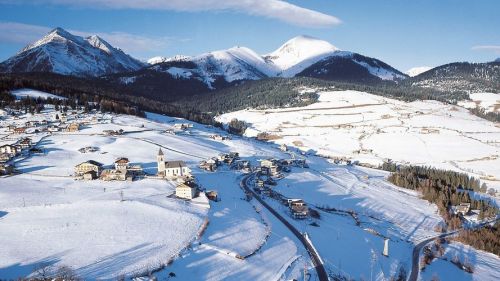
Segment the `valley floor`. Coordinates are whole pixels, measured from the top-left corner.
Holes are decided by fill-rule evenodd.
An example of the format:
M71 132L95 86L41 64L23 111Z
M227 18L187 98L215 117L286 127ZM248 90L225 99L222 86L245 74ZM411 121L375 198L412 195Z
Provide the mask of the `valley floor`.
M88 125L76 133L28 134L45 153L17 158L15 164L20 174L0 178L0 236L5 242L0 249L0 280L26 276L42 265L69 266L86 279L111 280L122 274L131 277L145 274L171 261L165 268L154 274L162 280L174 275L179 280L286 280L303 278L304 267L315 281L316 275L306 250L285 226L255 200L247 201L240 184L244 174L225 165L215 172L203 171L197 167L199 162L224 152L236 151L255 167L262 158L305 158L310 168L293 168L273 189L287 198L300 198L320 213L320 218L294 220L285 206L270 197L263 199L301 232L306 232L321 256L328 272L363 280L386 280L397 272L400 265L410 270L413 245L423 239L436 235L434 227L442 221L435 206L419 198L417 193L396 187L385 180L386 172L356 166L338 165L325 158L293 152L281 152L275 144L236 137L230 140L218 141L211 139L209 135L225 133L220 130L182 120L149 113L146 119L122 115L103 115L101 122ZM74 180L72 176L74 165L92 159L110 166L117 157L128 157L133 164L141 164L147 174L156 174L156 155L161 146L168 160L184 160L191 169L198 183L207 190L216 190L221 198L218 202L209 202L203 194L191 202L172 197L176 183L151 177L131 182ZM455 251L478 261L475 273L471 275L454 269L449 261L439 260L429 266L420 279L427 280L435 273L447 281L448 272L457 271L453 280L496 280L499 274L500 258L453 243L447 251ZM287 143L299 139L309 148L315 140L324 153L333 151L342 146L359 145L341 137L325 142L329 135L296 136L279 140ZM452 145L458 161L497 153L497 147L475 140L480 146L479 152L462 151ZM26 115L17 120L4 120L2 125L42 118L52 118L54 111L48 110L41 115ZM194 127L176 134L165 133L177 123L191 123ZM274 120L283 123L275 113L246 112L265 117L269 126L275 126ZM495 130L490 125L471 118L471 130ZM406 129L401 123L418 122L412 119L383 128L385 134ZM419 104L424 112L440 112L441 104ZM14 138L2 127L0 144L12 142ZM389 238L389 257L382 255L384 238ZM125 130L123 135L107 136L103 130ZM97 152L82 153L77 150L89 146L99 147ZM380 122L397 123L398 117L374 121L373 127ZM389 141L372 142L384 149L390 149ZM443 136L434 136L445 142L450 140L451 129ZM454 132L457 139L474 141L462 133ZM379 160L381 156L366 154L363 158ZM288 122L299 124L304 116L293 115L299 119ZM397 105L376 105L387 110ZM380 100L368 101L361 95L363 102L384 103ZM334 119L323 119L327 127ZM410 139L422 136L410 133ZM310 118L322 119L307 112ZM309 127L302 132L315 132ZM398 158L407 156L403 150ZM334 208L338 211L321 211L325 210ZM425 114L417 118L427 118Z

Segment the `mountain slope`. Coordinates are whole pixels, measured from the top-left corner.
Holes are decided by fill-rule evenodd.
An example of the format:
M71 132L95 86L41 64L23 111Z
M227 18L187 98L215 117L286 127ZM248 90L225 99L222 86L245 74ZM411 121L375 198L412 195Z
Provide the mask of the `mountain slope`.
M500 62L480 63L473 63L461 62L459 63L453 63L440 66L416 76L408 79L405 83L409 83L413 86L424 87L447 91L489 92L500 92Z
M0 64L0 69L4 72L51 72L60 74L80 76L99 76L105 74L136 70L144 66L143 63L129 56L119 49L115 48L105 41L96 35L84 38L79 36L75 36L61 28L56 28L41 39L27 46L14 56L5 61Z
M335 81L370 83L380 82L381 80L396 81L402 80L406 78L406 75L388 65L382 61L355 53L341 51L337 51L332 55L321 60L308 67L296 75L296 76L317 78Z

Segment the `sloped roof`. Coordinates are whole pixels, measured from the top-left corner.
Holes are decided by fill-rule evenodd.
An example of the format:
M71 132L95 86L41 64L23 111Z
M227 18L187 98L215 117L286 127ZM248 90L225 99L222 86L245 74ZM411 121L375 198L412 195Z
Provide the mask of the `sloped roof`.
M165 162L166 169L167 168L179 168L186 167L186 165L184 161L169 161Z

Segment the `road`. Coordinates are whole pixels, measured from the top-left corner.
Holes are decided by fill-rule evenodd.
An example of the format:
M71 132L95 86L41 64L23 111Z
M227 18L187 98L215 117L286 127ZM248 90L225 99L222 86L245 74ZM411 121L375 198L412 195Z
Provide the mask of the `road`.
M419 269L420 254L421 250L429 243L433 241L434 239L438 238L442 238L456 234L460 229L445 233L432 237L426 239L416 244L413 250L412 257L412 266L410 275L408 279L408 281L417 281L419 276L420 268ZM500 220L500 218L497 218L480 224L474 227L473 228L473 229L477 229L496 221Z
M328 276L320 257L315 250L312 244L291 224L282 216L264 201L259 195L254 192L252 188L248 187L247 181L255 175L252 174L244 176L240 184L246 191L250 193L273 215L287 227L297 238L303 245L307 250L312 261L320 281L329 281Z

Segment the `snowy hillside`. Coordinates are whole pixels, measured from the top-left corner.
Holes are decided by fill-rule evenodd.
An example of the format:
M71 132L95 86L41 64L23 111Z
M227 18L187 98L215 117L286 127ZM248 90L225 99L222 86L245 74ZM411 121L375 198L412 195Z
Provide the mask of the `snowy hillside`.
M249 136L255 136L262 131L277 136L275 142L297 147L303 151L340 159L344 158L373 165L381 164L386 158L399 162L420 165L430 165L441 168L465 172L487 181L489 186L500 189L500 157L500 148L499 144L500 128L493 123L472 115L464 108L433 101L419 101L408 103L361 92L350 91L320 92L319 102L302 108L294 108L270 110L244 110L222 115L219 120L226 123L233 118L247 122L250 127L245 134Z
M136 70L143 67L143 63L129 56L119 49L115 48L105 41L96 35L84 38L79 36L75 36L61 28L56 28L41 39L27 46L14 56L5 61L0 64L0 70L7 72L52 72L62 74L68 74L80 76L98 76L112 73Z
M418 75L431 69L433 68L431 67L426 66L423 66L419 67L415 67L408 70L404 73L411 77L417 76Z
M348 146L379 145L372 152L360 151L359 159L379 160L377 153L405 157L412 155L411 161L438 161L450 152L459 167L469 164L478 169L482 166L495 170L494 158L466 162L458 161L496 153L493 142L488 145L480 140L498 139L490 123L475 119L459 108L455 111L443 104L432 102L405 103L357 92L321 93L319 103L304 108L258 111L243 111L232 115L245 120L254 119L250 134L258 127L270 130L277 126L282 137L275 142L290 144L287 152L281 151L277 145L236 136L223 140L213 138L213 134L228 135L224 130L147 112L147 119L125 115L78 112L67 116L84 124L78 132L68 132L11 134L6 127L10 125L22 126L28 121L54 119L55 111L49 107L39 113L4 117L0 122L0 146L28 136L43 153L21 155L12 162L20 174L0 177L0 236L9 242L0 248L0 277L10 279L28 276L34 268L47 264L51 268L68 265L85 280L115 280L120 276L143 276L156 269L157 280L168 280L174 274L178 280L303 280L305 270L312 280L318 279L307 250L297 236L275 214L280 216L301 235L305 232L321 257L328 272L352 278L364 278L373 274L375 280L383 280L397 273L398 267L411 264L414 243L437 234L434 227L442 221L435 206L421 199L417 192L399 188L386 181L387 172L356 166L336 164L332 160L313 155L316 149L320 154L345 150ZM197 167L199 162L229 151L238 152L241 158L255 168L263 158L306 160L308 167L292 167L278 178L272 190L287 198L300 198L320 214L320 218L294 219L288 208L273 196L261 195L275 213L271 212L241 188L245 181L255 187L255 180L244 180L253 174L222 164L213 173ZM217 191L220 200L208 202L204 195L189 201L173 197L176 182L155 178L158 147L164 149L166 160L184 160L202 189ZM89 160L99 161L110 168L118 157L128 157L133 165L142 165L147 177L131 181L75 180L72 175L76 164ZM500 259L489 256L473 276L472 280L488 280L489 276L498 276ZM424 134L421 127L436 120L445 125L440 134ZM394 142L405 142L414 147L412 151L395 150ZM386 257L381 254L385 237L390 241L390 256ZM457 123L449 120L459 120L467 132L455 133ZM428 268L445 277L439 263ZM189 123L192 127L182 131L174 124ZM122 135L108 135L106 130L125 130ZM98 151L80 152L82 147L95 147ZM476 153L460 146L477 147ZM415 155L415 149L426 150L422 155ZM459 281L471 280L461 275ZM369 142L378 136L384 139Z

